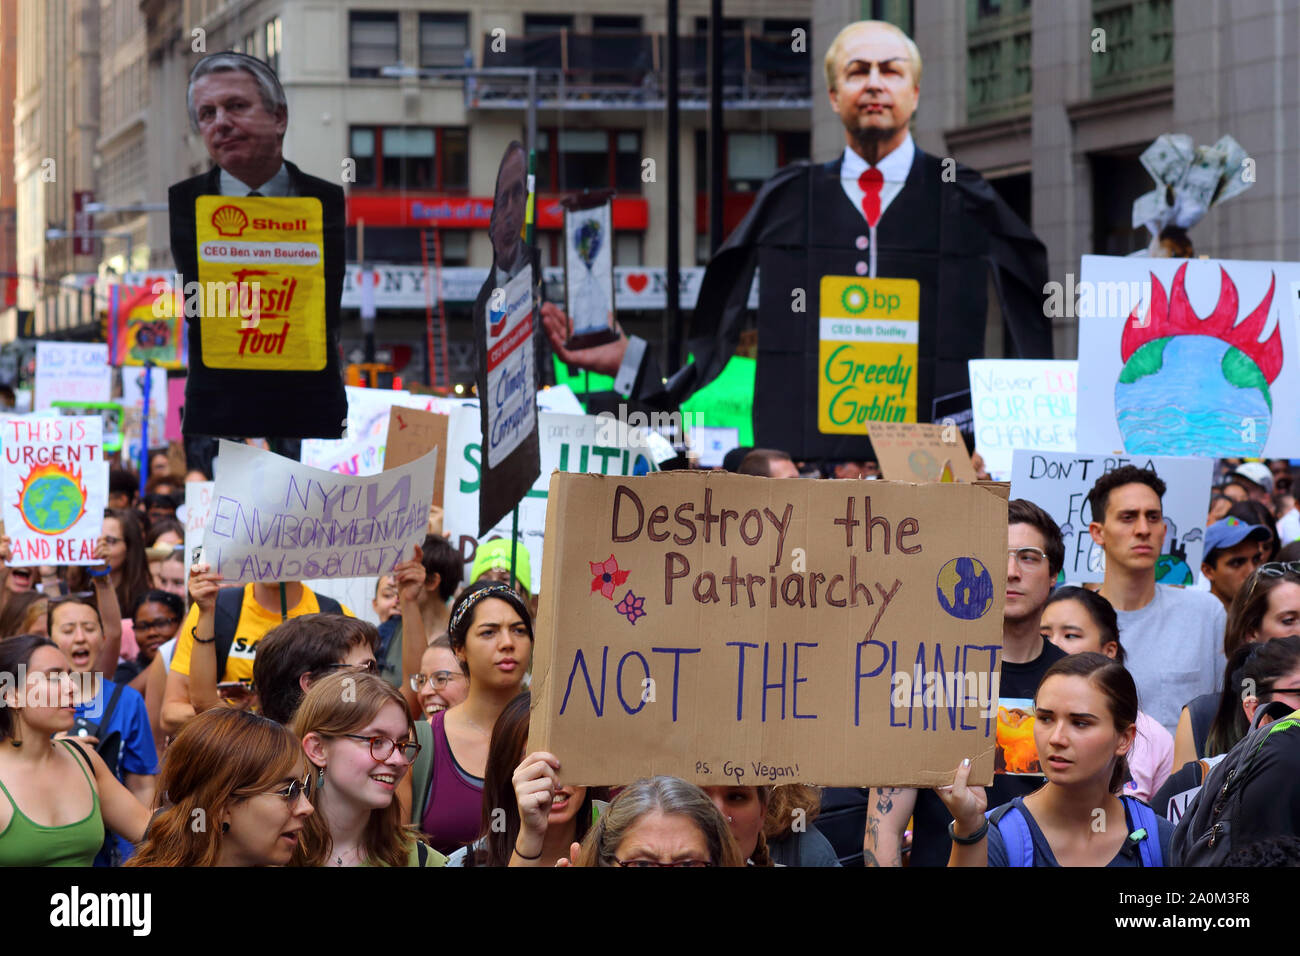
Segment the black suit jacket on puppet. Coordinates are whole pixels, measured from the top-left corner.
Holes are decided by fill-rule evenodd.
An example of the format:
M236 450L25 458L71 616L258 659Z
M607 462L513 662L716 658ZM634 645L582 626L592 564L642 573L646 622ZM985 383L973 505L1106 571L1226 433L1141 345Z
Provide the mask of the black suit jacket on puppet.
M867 459L872 453L866 436L821 434L817 425L817 366L819 359L819 288L822 275L856 276L857 263L868 263L868 251L856 245L868 232L865 218L847 197L839 181L842 157L825 164L796 163L779 171L761 188L750 211L709 262L694 311L688 345L696 359L663 386L659 369L647 351L633 395L652 405L673 406L717 377L735 350L755 267L759 269L758 356L754 403L755 443L780 449L805 458ZM904 187L886 209L877 227L877 278L915 278L920 284L917 413L918 421L970 418L968 360L983 357L989 278L997 292L1016 357L1052 358L1051 325L1042 308L1047 269L1045 247L977 172L957 164L954 182L944 182L941 160L918 149ZM798 289L804 290L806 312L794 312Z
M184 435L261 436L272 438L340 438L346 428L347 401L339 366L340 303L345 271L345 198L341 186L301 172L294 164L284 162L297 196L318 198L322 204L323 220L326 326L326 366L318 371L254 371L208 368L203 361L200 319L189 318L189 366L183 421ZM185 283L198 280L195 202L200 195L220 195L220 169L215 166L208 172L169 187L171 247L176 269Z

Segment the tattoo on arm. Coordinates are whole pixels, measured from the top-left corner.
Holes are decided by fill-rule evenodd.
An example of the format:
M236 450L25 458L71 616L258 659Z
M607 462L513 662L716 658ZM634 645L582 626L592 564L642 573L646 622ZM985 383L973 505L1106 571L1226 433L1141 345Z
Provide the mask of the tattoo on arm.
M900 792L902 788L880 788L878 791L878 798L876 804L876 810L882 814L888 814L893 808L893 797Z
M880 868L880 864L873 853L864 849L864 866L868 868Z

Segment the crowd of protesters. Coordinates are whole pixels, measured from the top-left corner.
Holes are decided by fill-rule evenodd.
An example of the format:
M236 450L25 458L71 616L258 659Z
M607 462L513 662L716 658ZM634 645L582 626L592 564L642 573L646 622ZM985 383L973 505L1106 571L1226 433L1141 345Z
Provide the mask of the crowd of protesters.
M969 786L969 759L939 789L697 786L671 777L613 781L600 788L568 785L556 754L527 751L536 597L511 576L508 542L483 542L464 584L461 553L433 527L421 547L374 584L372 624L302 583L229 587L209 568L186 558L177 510L186 483L157 455L142 498L135 474L115 470L95 566L10 568L7 538L0 542L0 673L25 675L26 686L5 685L0 717L0 865L597 866L1160 866L1182 860L1199 834L1175 834L1211 771L1270 721L1275 729L1238 784L1243 805L1262 801L1263 777L1276 796L1251 827L1237 826L1233 860L1295 862L1300 785L1281 782L1300 762L1288 715L1300 707L1300 529L1288 462L1223 462L1209 505L1199 586L1182 588L1156 582L1163 541L1165 482L1154 472L1125 465L1099 477L1089 496L1092 538L1105 554L1104 580L1082 586L1060 581L1066 548L1056 521L1033 501L1010 501L999 696L1033 700L1034 772L996 775L990 787ZM802 463L771 449L738 449L726 461L728 471L771 478L874 478L875 462Z

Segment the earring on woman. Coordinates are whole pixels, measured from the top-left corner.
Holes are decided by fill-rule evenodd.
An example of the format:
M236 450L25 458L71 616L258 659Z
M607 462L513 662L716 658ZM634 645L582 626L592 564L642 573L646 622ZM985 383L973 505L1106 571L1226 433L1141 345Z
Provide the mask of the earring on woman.
M23 743L20 730L16 721L14 721L13 732L10 738L11 746L15 748L21 748Z
M223 822L221 825L221 831L224 835L230 831L230 826L229 822Z
M325 768L321 767L318 771L317 786L318 791L324 788L325 774Z

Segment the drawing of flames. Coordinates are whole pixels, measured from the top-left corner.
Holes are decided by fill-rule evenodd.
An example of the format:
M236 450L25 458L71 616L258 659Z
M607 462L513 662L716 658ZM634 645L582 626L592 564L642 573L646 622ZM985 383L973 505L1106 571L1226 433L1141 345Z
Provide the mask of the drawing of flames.
M211 222L221 236L241 236L248 223L248 216L239 208L232 205L224 205L215 210L212 215Z
M1284 365L1281 323L1270 321L1274 300L1276 276L1253 309L1238 322L1240 300L1236 286L1222 265L1219 297L1212 312L1202 319L1192 308L1185 288L1186 262L1177 271L1168 293L1152 273L1150 308L1145 315L1135 308L1126 321L1120 343L1121 372L1115 386L1116 420L1128 453L1260 457L1274 417L1271 389Z
M80 471L64 465L52 464L35 465L20 482L18 509L23 520L32 531L45 535L56 535L64 532L75 525L85 513L88 494Z

